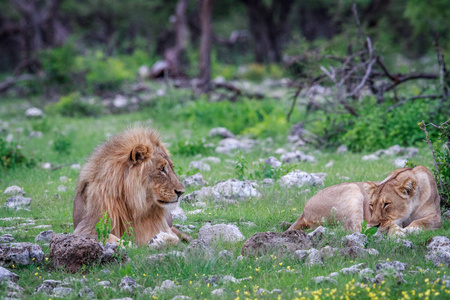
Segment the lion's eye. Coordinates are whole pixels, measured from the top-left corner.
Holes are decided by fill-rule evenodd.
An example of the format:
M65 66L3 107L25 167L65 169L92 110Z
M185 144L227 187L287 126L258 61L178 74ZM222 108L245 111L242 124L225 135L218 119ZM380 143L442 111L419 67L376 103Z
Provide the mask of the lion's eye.
M383 209L384 209L391 203L384 203L383 205Z
M162 166L160 169L161 172L166 173L166 169L165 166Z
M370 204L370 210L373 210L373 206L374 205Z

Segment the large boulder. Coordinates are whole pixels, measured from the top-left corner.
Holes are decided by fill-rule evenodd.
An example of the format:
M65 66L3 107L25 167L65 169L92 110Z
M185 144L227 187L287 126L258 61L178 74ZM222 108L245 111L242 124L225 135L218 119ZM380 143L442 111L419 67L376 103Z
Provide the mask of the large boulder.
M185 178L182 183L186 187L195 186L202 187L208 185L208 182L204 180L204 179L201 173L198 173L191 176Z
M8 196L11 196L24 195L25 193L24 189L19 187L20 186L12 185L14 186L10 186L5 189L4 194Z
M76 273L83 265L88 266L97 263L99 263L103 254L103 247L94 239L81 236L71 235L65 235L55 234L49 243L50 251L49 257L55 268L61 268L72 273Z
M227 129L223 127L218 127L210 130L209 134L211 137L215 137L228 138L234 138L234 134L230 131Z
M294 230L280 233L274 232L267 232L257 233L250 238L245 242L241 251L242 255L263 255L269 253L288 254L293 253L297 250L303 250L310 249L312 245L311 241L303 230Z
M324 173L313 173L309 174L305 172L299 170L295 170L280 178L279 182L281 186L288 187L298 187L307 186L324 185L324 179L327 175Z
M21 195L15 195L17 196L13 196L7 199L6 203L4 205L5 208L16 209L21 209L28 208L30 205L32 200L31 198L27 198Z

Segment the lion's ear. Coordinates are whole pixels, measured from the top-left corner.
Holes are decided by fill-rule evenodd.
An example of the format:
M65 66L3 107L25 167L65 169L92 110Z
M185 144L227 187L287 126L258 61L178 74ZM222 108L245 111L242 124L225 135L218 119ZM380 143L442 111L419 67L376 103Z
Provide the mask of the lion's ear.
M153 151L146 146L142 145L136 145L132 150L130 154L130 160L134 166L138 165L144 162L149 159Z
M370 197L371 197L377 186L375 183L368 181L366 182L364 182L364 189L369 196Z
M414 178L410 177L408 177L397 189L400 194L403 195L412 197L414 194L415 190L417 186L417 182Z

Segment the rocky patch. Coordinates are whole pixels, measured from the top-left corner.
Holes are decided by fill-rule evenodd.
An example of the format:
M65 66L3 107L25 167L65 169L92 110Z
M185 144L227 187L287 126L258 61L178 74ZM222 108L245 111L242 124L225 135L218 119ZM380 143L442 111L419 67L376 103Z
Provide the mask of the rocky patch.
M208 184L208 182L204 180L204 179L201 173L197 173L197 174L190 176L186 178L182 181L183 185L187 188L187 187L196 186L200 187L207 186Z
M300 187L307 186L324 185L324 179L327 175L324 173L313 173L309 174L305 172L298 170L289 173L280 178L279 182L281 186L288 187Z
M270 253L287 254L295 252L297 250L304 250L312 247L311 241L303 230L295 230L281 233L273 232L268 232L256 233L244 243L241 251L242 255L253 255L258 256Z
M44 253L41 246L25 242L23 243L16 243L4 244L0 245L0 264L8 266L12 264L23 265L28 265L33 262L38 263L42 262L44 255Z

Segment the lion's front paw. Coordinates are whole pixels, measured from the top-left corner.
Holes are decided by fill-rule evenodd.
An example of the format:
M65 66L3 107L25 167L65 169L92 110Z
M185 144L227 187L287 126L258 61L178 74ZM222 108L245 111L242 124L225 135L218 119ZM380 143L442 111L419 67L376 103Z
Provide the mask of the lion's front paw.
M416 234L421 232L423 230L419 227L413 226L409 226L404 229L407 234L414 234L412 233Z
M402 228L395 224L389 228L388 234L392 236L402 237L406 236L407 233L405 229Z
M112 234L111 233L106 241L106 243L114 243L118 245L120 244L120 239L116 236Z
M160 248L165 245L168 244L175 245L179 242L179 238L175 235L164 232L160 232L148 242L148 246L155 248Z

